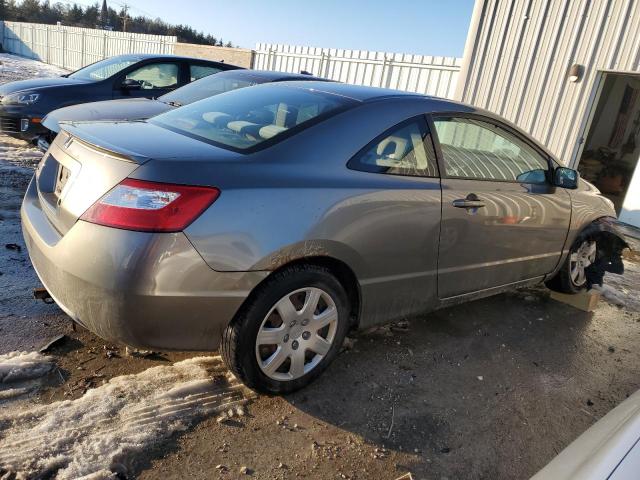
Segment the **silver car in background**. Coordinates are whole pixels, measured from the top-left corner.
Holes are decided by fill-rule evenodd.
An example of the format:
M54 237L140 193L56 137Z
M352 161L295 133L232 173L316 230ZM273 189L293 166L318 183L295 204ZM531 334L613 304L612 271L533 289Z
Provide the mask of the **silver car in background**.
M567 447L543 469L530 480L637 480L640 476L640 390L632 395L597 422Z
M255 86L218 95L141 122L66 124L41 162L22 205L23 234L34 266L53 299L76 321L102 337L147 349L220 350L230 369L249 386L267 392L289 392L302 387L318 376L337 354L348 330L386 322L519 286L542 282L571 294L601 281L605 271L622 272L621 253L626 244L616 229L612 204L574 171L560 166L552 156L519 130L490 113L447 100L388 90L324 82L288 82Z

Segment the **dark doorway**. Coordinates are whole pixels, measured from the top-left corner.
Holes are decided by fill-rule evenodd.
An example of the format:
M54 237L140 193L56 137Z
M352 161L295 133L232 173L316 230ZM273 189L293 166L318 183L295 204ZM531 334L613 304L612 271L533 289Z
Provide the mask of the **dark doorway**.
M640 75L606 73L604 83L596 105L595 111L578 167L581 176L593 184L607 197L613 201L618 215L620 214L640 155Z

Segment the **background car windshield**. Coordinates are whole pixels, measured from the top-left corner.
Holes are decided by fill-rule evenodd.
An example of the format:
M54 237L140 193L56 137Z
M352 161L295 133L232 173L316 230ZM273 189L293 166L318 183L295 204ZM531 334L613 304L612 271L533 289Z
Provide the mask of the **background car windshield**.
M126 57L115 57L92 64L69 75L69 78L73 78L96 81L103 80L110 77L131 65L140 61L140 58Z
M174 102L182 105L186 105L216 95L230 91L255 85L260 82L255 79L246 78L238 79L228 76L217 76L207 77L189 84L175 91L159 97L159 100L167 103Z
M263 85L224 93L163 114L153 118L149 122L180 133L225 147L238 150L245 150L278 136L317 117L334 112L355 102L344 97L294 87Z

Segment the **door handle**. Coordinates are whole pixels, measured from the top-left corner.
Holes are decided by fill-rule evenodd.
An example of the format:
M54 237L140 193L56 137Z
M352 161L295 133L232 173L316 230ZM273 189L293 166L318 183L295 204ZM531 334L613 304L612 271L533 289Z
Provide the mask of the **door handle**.
M485 203L478 198L475 194L471 193L464 199L459 199L453 200L452 205L457 208L463 208L468 209L485 207Z

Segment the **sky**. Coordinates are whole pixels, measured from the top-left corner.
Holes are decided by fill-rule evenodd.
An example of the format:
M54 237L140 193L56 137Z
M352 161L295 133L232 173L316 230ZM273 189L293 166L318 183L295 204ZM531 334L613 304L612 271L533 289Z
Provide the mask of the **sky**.
M241 47L254 48L257 42L336 48L368 50L440 56L462 56L473 7L474 0L325 0L319 1L293 0L127 0L133 16L144 15L154 18L159 17L170 23L188 25ZM116 10L126 0L106 0Z

